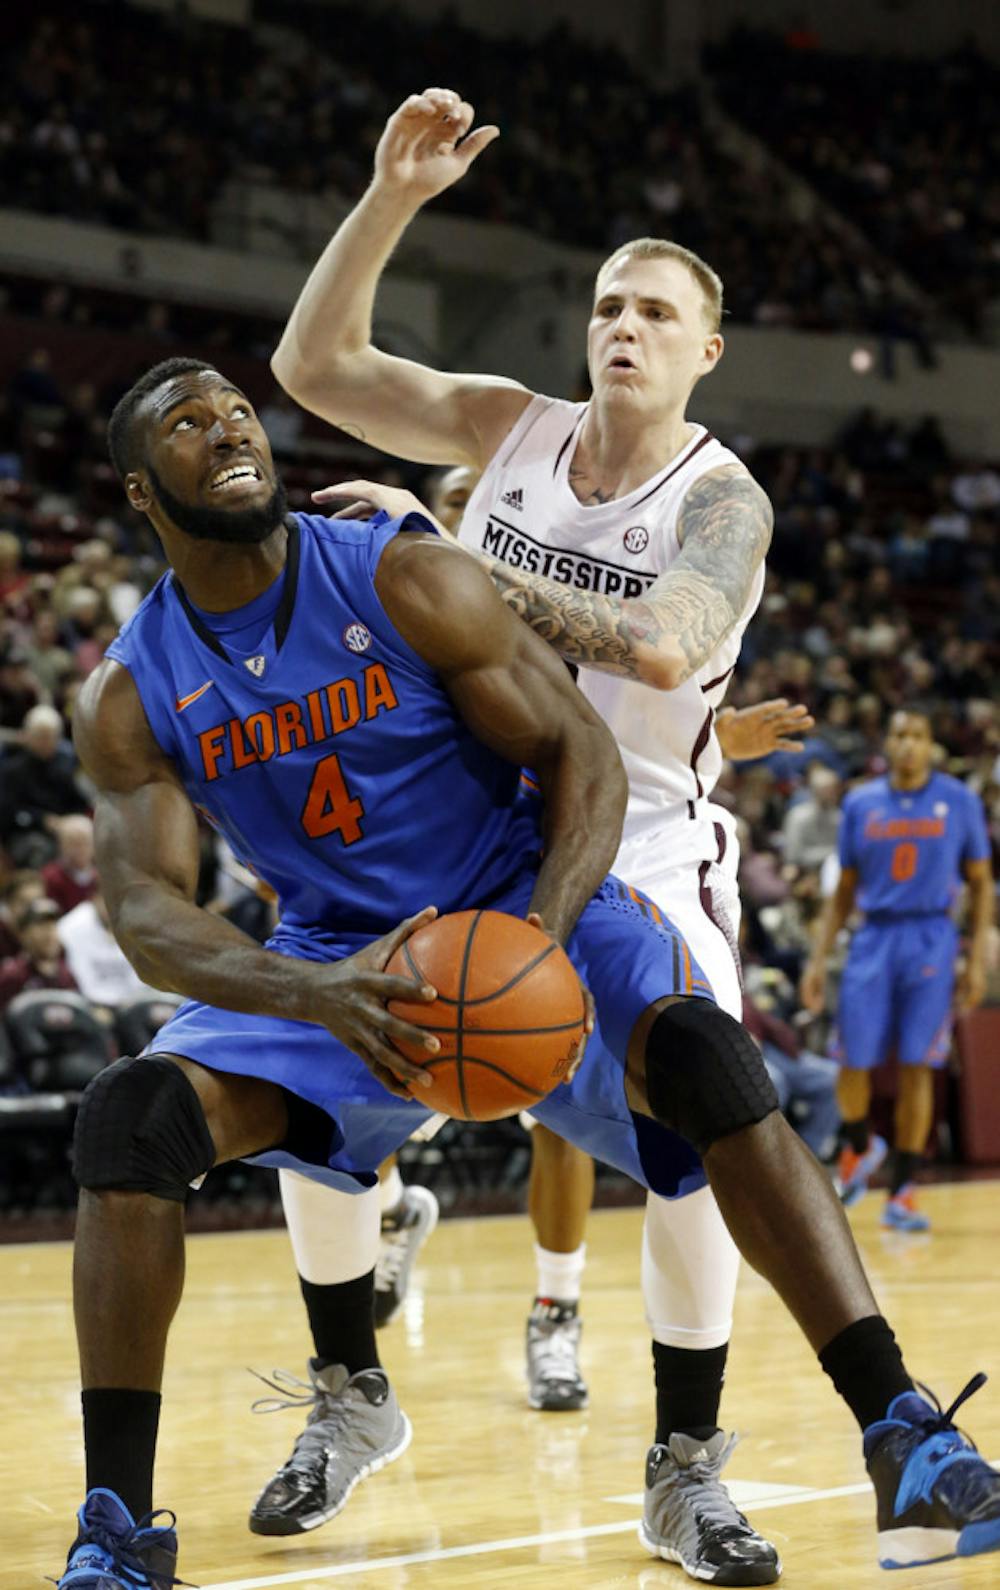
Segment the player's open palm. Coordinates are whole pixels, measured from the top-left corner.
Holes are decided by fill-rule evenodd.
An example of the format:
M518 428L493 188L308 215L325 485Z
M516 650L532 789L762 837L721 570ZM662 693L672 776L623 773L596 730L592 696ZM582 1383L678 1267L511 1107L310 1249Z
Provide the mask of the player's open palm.
M499 134L499 128L491 124L473 130L474 108L452 90L432 88L408 97L389 119L376 149L375 162L375 182L384 188L405 193L422 203L458 181L477 157Z
M440 1047L436 1037L392 1014L387 1007L391 1000L430 1003L438 996L434 988L416 984L409 978L386 974L385 969L393 954L410 936L436 916L436 909L430 906L352 956L326 966L320 979L315 1019L362 1059L387 1089L399 1097L418 1098L420 1089L430 1078L391 1042L397 1038L426 1049L429 1057Z
M803 749L802 735L810 731L815 722L805 706L800 704L790 705L786 698L765 701L739 710L728 708L717 714L716 728L722 750L731 760L749 760L768 755L776 751L798 751Z

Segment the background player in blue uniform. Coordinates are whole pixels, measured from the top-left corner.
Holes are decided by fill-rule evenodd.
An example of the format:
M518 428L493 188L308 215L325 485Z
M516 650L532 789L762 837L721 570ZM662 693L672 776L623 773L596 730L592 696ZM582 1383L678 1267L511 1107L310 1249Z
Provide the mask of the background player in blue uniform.
M955 778L931 770L934 747L931 722L924 713L906 710L892 716L886 746L890 773L853 789L844 800L839 843L841 875L819 925L815 948L803 973L802 996L808 1009L823 1009L827 960L837 935L857 905L865 919L852 938L839 992L836 1057L842 1062L838 1094L847 1142L840 1165L844 1202L856 1202L886 1154L886 1142L869 1130L871 1071L895 1048L900 1067L895 1120L895 1156L883 1224L908 1231L927 1230L930 1221L914 1204L912 1182L927 1141L933 1114L933 1068L944 1065L950 1050L958 934L951 912L964 879L971 896L971 932L959 1004L968 1009L980 1003L985 989L987 944L994 903L989 841L982 804L976 794Z
M890 1329L878 1311L839 1203L821 1169L781 1117L753 1040L712 1001L669 925L602 874L618 843L626 788L612 740L547 647L510 613L477 563L433 535L288 516L263 431L246 397L209 366L169 360L127 393L112 420L111 450L133 506L150 517L172 565L82 691L74 725L82 760L98 789L96 847L109 909L122 946L147 980L190 996L145 1055L109 1066L86 1089L75 1130L74 1164L81 1191L73 1272L89 1487L62 1590L167 1590L176 1569L176 1532L148 1517L166 1335L183 1286L183 1208L188 1186L215 1163L246 1155L298 1168L345 1188L372 1183L377 1164L429 1114L419 1103L421 1072L392 1046L393 1036L420 1037L385 1008L413 985L383 973L391 950L426 917L425 902L533 910L572 956L593 990L598 1026L573 1078L538 1106L538 1115L580 1145L668 1195L703 1173L685 1141L694 1145L742 1254L777 1288L862 1428L878 1499L880 1554L885 1562L1000 1549L1000 1479L913 1387ZM282 897L282 924L265 949L196 905L196 802ZM371 1272L342 1297L339 1367L374 1340ZM360 1402L392 1409L384 1374L367 1369L348 1377ZM521 762L533 765L544 795L543 824L517 794ZM657 1489L656 1447L647 1472L647 1496Z

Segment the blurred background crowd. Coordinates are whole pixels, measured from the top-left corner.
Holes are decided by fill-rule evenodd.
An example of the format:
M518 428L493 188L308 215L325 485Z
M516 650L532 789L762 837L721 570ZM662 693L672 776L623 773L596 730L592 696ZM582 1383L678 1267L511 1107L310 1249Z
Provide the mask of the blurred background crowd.
M1000 73L970 46L941 63L894 62L888 99L878 67L817 48L816 40L737 33L705 57L728 133L694 90L656 88L613 48L598 48L560 25L530 51L458 24L337 6L324 8L336 51L311 46L308 5L258 5L263 34L113 6L114 29L75 8L47 5L30 27L11 11L0 22L0 181L7 205L142 233L211 240L214 206L235 171L297 191L361 192L383 117L420 77L462 84L481 114L511 129L476 179L446 193L440 208L603 250L650 230L698 250L721 271L733 320L831 331L860 329L913 345L919 366L934 367L938 337L990 339L1000 271ZM285 319L115 287L13 271L0 286L0 816L0 1107L0 1210L66 1202L65 1115L43 1121L31 1099L70 1092L96 1054L105 1058L163 1016L163 996L140 985L111 938L94 873L90 792L70 745L78 689L163 568L148 524L129 510L106 457L105 422L118 395L153 360L179 351L219 359L257 401L296 509L316 486L356 474L432 490L414 469L343 443L335 468L319 428L275 390L266 362ZM883 739L890 711L907 703L932 711L941 764L981 794L1000 861L1000 733L995 682L1000 639L1000 464L956 452L943 415L905 422L862 407L819 446L765 444L746 429L722 438L745 458L775 505L767 587L728 700L736 707L779 696L806 704L817 721L803 750L725 768L716 796L740 818L747 987L768 1041L788 1057L825 1048L825 1029L807 1026L794 993L817 908L834 883L839 803L850 784L884 770ZM200 898L262 935L271 905L206 829ZM45 1035L11 1018L38 989L60 991L63 1071L42 1062ZM502 1131L480 1138L472 1183L516 1183L527 1165ZM780 153L781 171L738 155L732 125ZM828 202L804 220L794 176L805 176Z

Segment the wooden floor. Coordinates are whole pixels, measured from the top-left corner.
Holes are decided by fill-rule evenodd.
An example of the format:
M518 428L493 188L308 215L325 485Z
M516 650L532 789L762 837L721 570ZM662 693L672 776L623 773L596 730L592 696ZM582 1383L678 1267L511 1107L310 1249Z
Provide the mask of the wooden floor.
M183 1575L208 1590L357 1586L361 1590L464 1586L678 1590L691 1583L678 1568L648 1559L636 1539L645 1448L651 1436L649 1349L637 1287L640 1215L629 1209L592 1216L585 1293L584 1361L593 1396L585 1414L545 1415L526 1409L522 1379L522 1331L531 1281L529 1231L524 1219L445 1222L428 1245L403 1317L381 1336L385 1359L416 1431L406 1456L359 1487L339 1519L292 1544L254 1538L244 1523L249 1503L292 1444L298 1414L251 1416L249 1404L260 1389L245 1370L283 1365L301 1374L309 1348L284 1233L201 1235L189 1243L188 1284L169 1353L156 1502L180 1513ZM745 1433L727 1472L739 1500L783 1553L785 1590L862 1590L876 1585L971 1590L1000 1585L1000 1558L993 1556L885 1577L874 1564L873 1507L852 1422L769 1290L755 1276L743 1274L724 1410L727 1424ZM61 1244L0 1248L0 1587L25 1590L60 1570L82 1489L75 1357L69 1299L70 1250ZM949 1400L980 1367L995 1377L962 1413L985 1456L1000 1460L1000 1182L929 1188L933 1236L908 1238L878 1230L874 1195L853 1216L881 1302L903 1341L912 1370Z

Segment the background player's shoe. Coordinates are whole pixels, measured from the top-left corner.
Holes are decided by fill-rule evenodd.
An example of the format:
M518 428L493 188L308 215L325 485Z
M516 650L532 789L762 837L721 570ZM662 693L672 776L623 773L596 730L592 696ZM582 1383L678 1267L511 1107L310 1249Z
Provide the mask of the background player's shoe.
M985 1383L986 1375L977 1373L946 1412L916 1391L901 1394L892 1401L885 1417L864 1431L864 1453L877 1497L878 1559L883 1568L900 1568L1000 1550L1000 1475L982 1459L972 1442L951 1423L956 1409Z
M262 1490L250 1513L249 1528L257 1534L285 1535L308 1531L333 1518L342 1509L356 1484L400 1456L411 1442L412 1430L382 1369L368 1369L349 1376L344 1365L332 1365L320 1370L309 1362L310 1387L280 1370L269 1383L279 1395L254 1404L255 1411L266 1412L287 1408L310 1408L306 1427L296 1441L291 1456Z
M175 1578L177 1549L174 1514L153 1513L136 1523L119 1497L108 1489L96 1488L90 1491L78 1513L78 1536L68 1555L65 1573L58 1582L59 1590L165 1590L182 1582ZM153 1519L168 1516L172 1522L166 1527L154 1526Z
M847 1146L841 1151L837 1172L842 1203L848 1208L860 1200L868 1190L869 1181L885 1160L888 1150L887 1142L879 1135L873 1134L864 1153L859 1155Z
M573 1411L586 1408L589 1401L588 1389L580 1371L578 1359L582 1322L575 1310L571 1312L561 1305L539 1299L527 1321L526 1338L526 1364L529 1406L542 1411Z
M913 1185L906 1185L887 1200L882 1213L880 1222L883 1227L908 1232L924 1232L929 1230L931 1224L928 1216L917 1208Z
M651 1555L680 1564L692 1578L724 1586L760 1586L774 1584L781 1574L781 1563L775 1548L755 1531L733 1503L719 1475L737 1440L720 1429L708 1442L675 1432L667 1445L655 1444L648 1453L643 1517L638 1538Z
M406 1186L398 1204L382 1216L380 1245L375 1274L374 1316L377 1329L386 1325L395 1317L405 1298L412 1267L420 1248L436 1227L439 1215L439 1202L430 1190L417 1184Z

